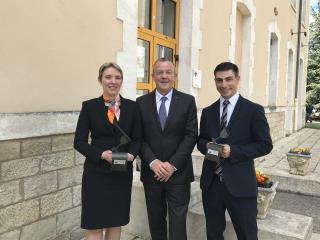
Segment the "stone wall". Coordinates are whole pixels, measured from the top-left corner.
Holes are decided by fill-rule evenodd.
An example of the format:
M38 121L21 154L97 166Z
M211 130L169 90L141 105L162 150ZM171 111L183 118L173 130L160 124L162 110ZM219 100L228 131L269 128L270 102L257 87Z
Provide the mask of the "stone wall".
M81 181L84 157L73 150L73 134L66 134L62 135L55 135L44 137L39 137L4 141L0 141L0 240L54 240L62 239L65 240L79 240L83 235L83 230L80 229Z
M271 137L272 137L273 142L281 138L285 137L285 112L268 112L270 113L266 113L266 117L269 124Z

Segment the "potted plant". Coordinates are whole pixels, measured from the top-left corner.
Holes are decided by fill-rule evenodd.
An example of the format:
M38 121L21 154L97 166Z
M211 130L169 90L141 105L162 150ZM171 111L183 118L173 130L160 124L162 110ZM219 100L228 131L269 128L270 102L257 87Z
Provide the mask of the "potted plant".
M290 168L289 171L290 174L301 175L306 175L308 168L310 162L311 156L310 148L300 148L296 147L296 148L289 149L291 150L287 153L287 160Z
M276 189L278 185L279 182L275 182L271 181L270 177L266 175L264 175L261 171L257 170L256 173L256 177L258 188L257 204L258 211L257 218L260 219L265 219L267 215L268 211L271 206L276 193Z

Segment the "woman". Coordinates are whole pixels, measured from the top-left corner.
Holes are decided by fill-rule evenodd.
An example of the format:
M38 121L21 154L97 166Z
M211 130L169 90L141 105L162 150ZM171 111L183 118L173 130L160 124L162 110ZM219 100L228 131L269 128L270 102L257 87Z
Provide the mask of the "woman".
M98 240L102 239L102 232L104 228L106 239L120 239L121 231L121 226L126 225L129 221L132 180L132 162L139 151L141 143L141 127L139 113L135 102L121 97L119 93L123 80L123 73L120 67L114 63L105 63L100 67L98 79L102 87L103 93L101 97L93 99L83 102L76 129L74 143L74 148L86 157L82 180L82 206L81 227L87 229L86 234L86 240ZM124 152L128 155L127 170L123 171L113 171L112 166L112 155L114 151ZM120 138L124 135L129 136L130 142L120 145ZM91 141L88 142L88 137L90 133Z

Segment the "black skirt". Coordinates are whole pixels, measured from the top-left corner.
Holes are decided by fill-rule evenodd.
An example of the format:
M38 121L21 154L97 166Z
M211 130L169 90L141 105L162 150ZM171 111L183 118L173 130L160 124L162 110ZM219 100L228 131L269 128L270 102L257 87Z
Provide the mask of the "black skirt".
M82 205L81 224L81 228L86 229L98 229L123 226L129 223L130 215L131 190L132 188L132 167L126 172L98 172L91 169L87 169L85 168L83 173L82 182Z

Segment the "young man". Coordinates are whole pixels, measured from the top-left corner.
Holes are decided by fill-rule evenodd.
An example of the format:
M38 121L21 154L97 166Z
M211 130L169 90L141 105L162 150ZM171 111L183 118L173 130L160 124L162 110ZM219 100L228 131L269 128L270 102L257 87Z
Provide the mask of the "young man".
M198 140L197 147L204 155L207 150L207 146L214 138L219 143L224 144L218 164L214 162L204 159L203 168L200 181L200 186L202 190L204 211L206 219L207 237L208 240L222 240L226 224L225 215L226 208L230 216L236 233L239 240L257 240L257 225L256 221L257 209L257 187L254 164L254 158L260 157L269 153L272 149L272 142L269 131L269 127L265 116L263 107L244 98L238 92L238 88L240 80L239 71L237 66L230 62L223 62L216 67L214 71L216 89L220 94L220 98L214 103L202 111L200 126L200 134ZM226 129L228 133L227 138L222 139L218 137L222 129Z
M174 240L187 240L186 227L186 218L190 196L190 184L194 179L191 154L197 139L197 113L195 101L193 97L178 91L172 87L176 78L175 67L171 61L161 58L156 61L153 67L153 72L152 77L156 84L156 90L148 94L138 98L137 101L141 114L143 130L143 142L140 156L142 160L141 179L144 185L150 232L153 240L167 240L167 225L166 216L168 207L169 217L169 239Z

